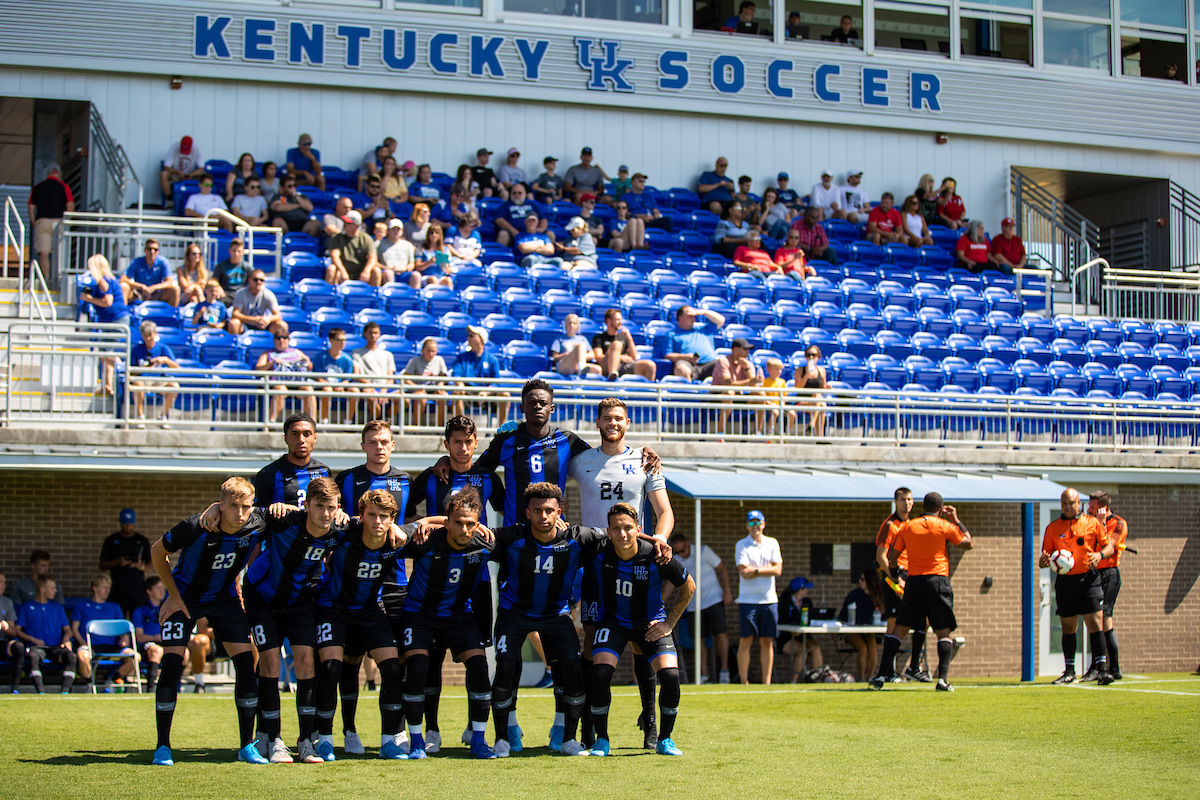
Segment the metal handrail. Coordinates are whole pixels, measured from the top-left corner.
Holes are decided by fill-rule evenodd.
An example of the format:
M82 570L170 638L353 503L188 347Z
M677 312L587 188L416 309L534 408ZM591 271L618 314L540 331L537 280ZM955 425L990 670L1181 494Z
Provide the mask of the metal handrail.
M253 255L273 255L274 259L273 274L281 275L283 229L270 226L253 226L234 214L222 209L214 208L205 213L205 219L214 218L228 222L234 226L235 230L246 232L245 248L251 264L254 265ZM260 233L273 236L275 240L274 252L254 249L253 238L256 231ZM206 240L209 228L205 232Z
M1108 261L1101 257L1097 257L1074 269L1070 276L1071 298L1071 313L1074 317L1076 310L1076 305L1079 295L1077 283L1078 276L1082 273L1098 265L1102 265L1107 270L1110 266ZM1095 285L1099 286L1098 280Z
M114 140L108 131L95 105L91 105L91 113L90 126L92 137L105 162L105 166L111 177L117 182L120 195L119 203L123 208L130 181L136 184L138 189L137 212L141 214L144 207L144 188L131 161L121 145ZM122 209L112 209L117 212Z

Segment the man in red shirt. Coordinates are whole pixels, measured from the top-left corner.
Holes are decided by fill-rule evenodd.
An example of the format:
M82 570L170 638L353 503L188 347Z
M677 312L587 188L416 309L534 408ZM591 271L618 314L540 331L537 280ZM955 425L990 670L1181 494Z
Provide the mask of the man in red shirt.
M34 186L28 200L29 219L34 223L34 242L39 264L45 274L50 275L50 255L54 229L60 223L65 212L76 210L71 189L62 181L60 166L51 163L44 181Z
M1027 262L1026 252L1021 238L1015 234L1015 221L1011 218L1005 218L1001 224L1002 231L1001 235L992 240L990 251L993 263L995 267L1006 274L1011 275L1014 269L1020 269L1025 267Z
M960 238L955 247L956 264L974 273L978 273L989 267L995 267L990 251L990 246L983 229L983 224L981 220L974 220L969 223L967 230Z
M792 224L791 229L797 231L799 235L799 246L804 252L808 260L824 260L832 264L837 264L837 254L829 245L829 241L824 229L819 220L821 211L814 207L809 207L805 211L803 216L796 219Z
M890 192L884 192L879 205L869 213L866 238L875 244L880 246L905 240L904 227L903 221L898 211L894 207L894 195Z
M766 273L781 272L781 268L773 262L770 255L761 245L761 236L759 232L752 230L747 234L747 244L737 247L733 256L733 262L741 271L764 279Z

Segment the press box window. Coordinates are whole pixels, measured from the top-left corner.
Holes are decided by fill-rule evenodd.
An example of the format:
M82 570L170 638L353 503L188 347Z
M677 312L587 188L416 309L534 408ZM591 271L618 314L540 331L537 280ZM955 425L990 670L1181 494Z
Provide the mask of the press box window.
M785 7L785 39L830 42L861 48L863 35L862 3L857 0L848 0L844 2L810 2L806 0L787 0Z
M962 54L966 57L989 58L1032 65L1032 25L1028 19L1020 20L1003 19L995 17L971 16L964 10L960 23L960 30Z
M693 29L769 38L773 38L772 9L772 0L753 0L753 9L741 7L746 0L693 0Z
M875 3L875 44L876 48L925 52L949 56L949 8L937 6L887 2L880 1Z
M1107 74L1111 72L1109 41L1110 27L1106 25L1083 22L1043 18L1044 60L1046 64L1103 71Z
M664 0L503 0L504 10L509 11L541 14L555 16L612 20L618 21L662 24L666 22L666 5Z
M1122 30L1121 43L1121 71L1123 75L1160 79L1187 83L1187 63L1186 44L1181 35L1177 41L1167 39L1168 34L1163 34L1163 38L1149 38L1143 33Z

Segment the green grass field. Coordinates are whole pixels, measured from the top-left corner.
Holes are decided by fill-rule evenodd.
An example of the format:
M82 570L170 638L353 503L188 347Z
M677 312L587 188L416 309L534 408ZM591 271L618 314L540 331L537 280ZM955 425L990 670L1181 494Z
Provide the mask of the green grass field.
M862 686L685 687L675 739L686 755L675 759L642 752L636 728L637 700L633 687L615 689L611 728L615 758L561 758L544 747L553 709L550 690L522 690L519 711L527 750L506 760L474 762L457 743L424 762L383 762L374 757L379 738L375 695L363 693L357 718L368 756L342 758L330 764L249 766L233 763L236 729L231 695L181 695L173 734L175 768L149 766L154 743L153 699L148 696L24 696L0 698L5 744L0 753L0 797L108 798L113 796L210 798L371 797L386 792L408 797L516 797L563 798L582 788L612 796L726 798L1028 797L1187 798L1200 795L1200 677L1180 674L1127 679L1113 687L1063 687L963 680L954 694L935 693L929 685L904 684L871 693ZM462 687L448 687L440 714L447 743L456 743L467 714ZM284 695L284 739L296 737L290 695ZM380 781L398 781L384 790Z

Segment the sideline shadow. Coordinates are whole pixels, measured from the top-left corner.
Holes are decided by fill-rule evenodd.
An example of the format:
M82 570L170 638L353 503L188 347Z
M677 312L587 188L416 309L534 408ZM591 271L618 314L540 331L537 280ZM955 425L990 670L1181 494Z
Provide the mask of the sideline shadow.
M1200 535L1193 534L1187 539L1179 556L1164 599L1164 613L1173 613L1182 603L1200 576Z
M83 750L42 759L18 759L18 763L38 764L54 766L84 766L102 764L150 765L153 759L154 749L116 750L111 751L97 750ZM172 748L173 757L177 764L186 763L229 763L236 760L236 752L228 749L188 748Z

